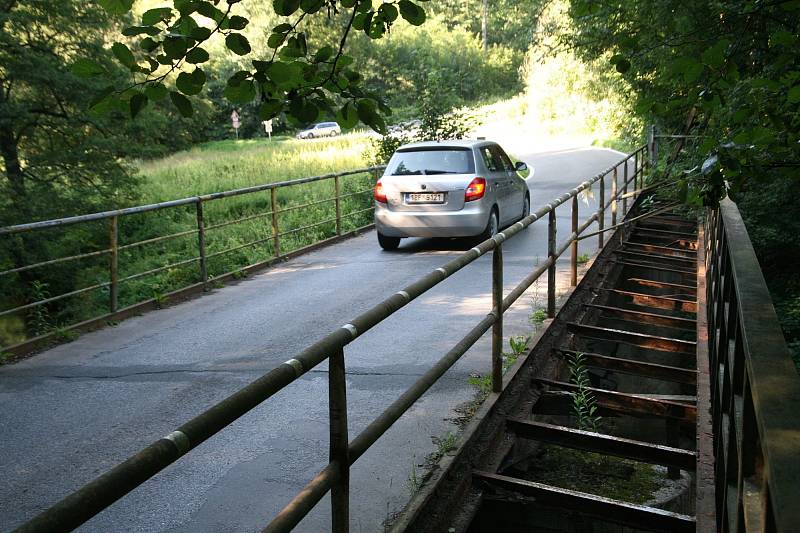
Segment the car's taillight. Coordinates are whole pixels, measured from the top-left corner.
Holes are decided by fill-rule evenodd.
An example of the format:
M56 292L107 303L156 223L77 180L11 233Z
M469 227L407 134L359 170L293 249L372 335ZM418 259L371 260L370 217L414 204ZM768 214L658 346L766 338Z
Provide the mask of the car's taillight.
M374 188L374 199L381 203L387 203L387 198L385 192L384 193L382 182L381 184L380 179L376 184Z
M465 202L477 200L483 197L485 193L486 187L486 180L481 177L475 177L470 183L466 189L465 194Z

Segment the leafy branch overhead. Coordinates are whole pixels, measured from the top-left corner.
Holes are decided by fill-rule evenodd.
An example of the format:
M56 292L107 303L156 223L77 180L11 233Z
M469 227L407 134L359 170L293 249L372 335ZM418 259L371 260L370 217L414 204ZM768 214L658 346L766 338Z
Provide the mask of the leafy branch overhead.
M298 124L313 122L326 113L334 116L342 127L351 128L360 121L381 133L386 131L385 116L392 113L379 96L361 87L362 76L353 67L353 58L345 54L347 40L352 31L361 31L371 39L382 38L400 17L414 26L422 24L426 18L425 9L410 0L384 1L376 8L371 0L273 0L274 12L287 20L273 27L267 44L270 49L254 51L243 31L250 20L234 13L238 0L172 0L172 7L159 7L144 12L136 24L125 28L121 33L129 40L114 43L110 51L118 62L131 73L125 84L112 83L112 76L101 63L89 58L78 59L72 66L73 73L84 78L109 78L109 85L95 97L91 106L93 113L124 111L135 117L150 103L169 98L182 115L188 117L193 114L192 98L201 93L208 79L202 65L212 59L205 46L214 35L223 35L226 48L238 56L252 56L251 69L237 71L228 79L224 94L231 103L239 105L257 101L260 106L260 116L264 120L283 114ZM304 27L311 17L334 17L341 14L344 22L337 42L312 48ZM133 7L133 0L97 0L107 11L115 15L128 15Z

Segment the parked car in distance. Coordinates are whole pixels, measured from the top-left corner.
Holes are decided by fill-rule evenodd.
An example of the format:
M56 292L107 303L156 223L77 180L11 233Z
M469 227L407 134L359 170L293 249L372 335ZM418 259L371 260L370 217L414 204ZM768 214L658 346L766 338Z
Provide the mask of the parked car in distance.
M375 210L375 222L380 246L387 250L397 249L403 237L469 237L480 236L482 240L490 238L501 228L525 217L530 213L530 194L526 180L518 174L529 170L524 161L514 164L498 143L482 140L456 140L405 144L397 149L374 188Z
M323 137L339 135L341 134L340 126L335 122L322 122L314 124L299 132L296 136L297 139L309 139L317 137Z

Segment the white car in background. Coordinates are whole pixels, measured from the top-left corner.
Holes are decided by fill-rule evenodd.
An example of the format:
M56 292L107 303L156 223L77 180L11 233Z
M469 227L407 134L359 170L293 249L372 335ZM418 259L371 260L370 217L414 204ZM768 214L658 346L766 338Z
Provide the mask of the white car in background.
M341 131L340 126L335 122L322 122L314 124L299 132L296 136L297 139L307 139L340 135Z
M469 237L480 236L482 240L493 236L499 229L529 215L530 211L530 194L527 182L519 173L528 173L529 169L523 161L514 164L502 148L494 142L482 140L457 140L413 143L402 146L395 152L374 188L375 208L375 222L380 246L387 250L396 249L403 237Z

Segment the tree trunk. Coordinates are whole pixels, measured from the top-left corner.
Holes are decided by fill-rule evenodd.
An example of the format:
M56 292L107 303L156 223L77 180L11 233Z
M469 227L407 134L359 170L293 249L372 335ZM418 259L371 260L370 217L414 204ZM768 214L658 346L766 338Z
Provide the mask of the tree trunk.
M488 0L482 0L482 18L481 23L482 43L484 52L488 52Z

